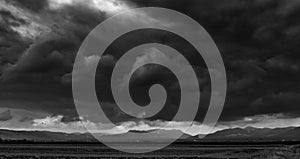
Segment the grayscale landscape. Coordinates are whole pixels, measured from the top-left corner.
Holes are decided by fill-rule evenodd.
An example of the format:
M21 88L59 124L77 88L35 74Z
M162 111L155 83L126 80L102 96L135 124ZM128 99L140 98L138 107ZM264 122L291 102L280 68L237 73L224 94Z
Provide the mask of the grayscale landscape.
M110 158L189 158L212 159L300 159L300 0L0 0L0 159L87 159Z

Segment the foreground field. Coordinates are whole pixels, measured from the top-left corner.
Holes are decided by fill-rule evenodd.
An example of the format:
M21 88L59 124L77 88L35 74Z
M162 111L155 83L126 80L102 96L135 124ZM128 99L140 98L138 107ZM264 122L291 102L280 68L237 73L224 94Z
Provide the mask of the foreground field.
M220 145L212 145L204 144L206 145L184 144L185 145L175 144L161 150L144 154L128 154L111 149L99 144L12 144L4 143L0 145L0 159L23 159L27 158L34 159L83 159L110 158L209 158L235 158L244 159L248 158L259 159L261 158L278 159L284 158L289 159L300 159L300 145L285 145L277 144L257 145L253 144L233 145L232 144L228 145L224 144Z

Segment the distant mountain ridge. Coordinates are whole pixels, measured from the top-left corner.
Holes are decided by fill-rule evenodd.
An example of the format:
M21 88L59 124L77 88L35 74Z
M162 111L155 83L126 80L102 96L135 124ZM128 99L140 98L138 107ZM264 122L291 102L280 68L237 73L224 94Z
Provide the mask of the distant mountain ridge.
M20 140L32 141L55 142L64 142L75 141L82 142L97 141L92 134L88 133L65 133L61 132L39 131L16 131L10 130L0 129L0 139L3 140L17 141ZM182 139L191 137L191 135L185 134L178 130L167 130L155 129L157 130L142 131L136 130L132 130L126 133L118 134L103 134L99 133L93 134L100 138L104 141L117 142L128 142L132 141L136 142L143 141L150 141L148 142L155 141L162 142L166 140L170 140L177 139L178 135Z
M221 130L207 135L202 139L203 135L192 136L181 132L180 130L165 130L159 129L146 131L132 130L126 133L120 134L97 134L97 137L101 138L102 140L114 142L127 142L131 141L136 142L146 141L153 142L162 142L167 140L171 140L176 139L179 135L180 137L177 141L199 142L204 141L275 141L284 141L282 140L291 141L300 141L300 127L292 127L269 129L271 128L260 128L249 127L245 128L234 128ZM16 131L10 130L0 129L0 140L18 141L22 140L31 141L56 142L67 142L71 141L86 142L91 142L98 141L91 134L87 133L72 133L70 134L61 132L39 131Z
M50 142L55 141L53 142L60 141L90 141L95 140L91 134L85 133L72 133L72 134L60 132L40 131L17 131L2 129L0 129L0 139L3 140L17 140L36 141L41 141Z
M246 128L236 128L221 130L211 134L209 134L203 139L208 140L228 140L232 141L241 140L254 140L252 141L261 140L299 140L300 142L300 127L296 127L276 128L273 129L269 128L260 128L248 127Z
M130 130L129 132L121 134L109 135L104 136L100 136L101 139L105 141L112 142L164 142L172 140L173 141L179 138L180 139L188 139L192 137L191 135L186 134L179 130L169 130L155 129L153 130L144 131L136 130Z

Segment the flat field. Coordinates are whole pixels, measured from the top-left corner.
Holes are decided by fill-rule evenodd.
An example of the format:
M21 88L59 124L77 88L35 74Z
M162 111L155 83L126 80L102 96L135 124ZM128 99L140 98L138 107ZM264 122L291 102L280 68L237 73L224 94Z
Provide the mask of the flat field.
M94 144L82 143L0 143L0 159L41 159L85 159L108 158L196 158L211 159L219 158L257 159L300 159L300 145L294 144L235 144L228 144L224 143L220 144L173 144L161 150L143 154L129 154L111 149L101 144L93 143Z

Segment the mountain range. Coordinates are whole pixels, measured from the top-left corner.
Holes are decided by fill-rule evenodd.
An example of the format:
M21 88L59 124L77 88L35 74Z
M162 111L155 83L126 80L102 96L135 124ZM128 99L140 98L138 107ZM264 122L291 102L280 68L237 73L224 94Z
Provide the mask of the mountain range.
M269 129L271 128L260 128L248 127L246 128L236 128L221 130L214 133L209 134L205 136L200 134L200 135L193 136L183 133L179 139L176 140L179 142L190 142L213 141L300 141L300 127L292 127ZM6 141L25 141L59 142L91 142L98 141L91 134L87 133L64 133L60 132L40 131L16 131L10 130L0 129L0 139ZM109 134L95 134L100 138L107 141L116 142L130 142L128 141L139 142L143 141L152 142L161 142L174 139L182 133L180 130L166 130L158 129L156 130L146 131L142 131L132 130L126 133L113 135Z
M269 128L258 128L248 127L246 128L239 128L227 129L215 132L216 133L209 134L205 136L204 140L218 140L225 141L223 140L232 141L244 140L257 141L267 141L265 140L271 141L278 140L276 141L281 141L285 140L290 141L300 141L300 127L296 127L276 128L273 129Z

